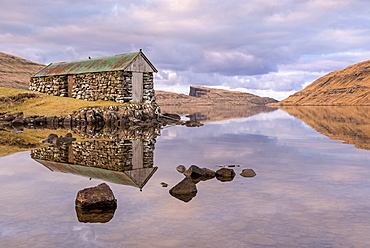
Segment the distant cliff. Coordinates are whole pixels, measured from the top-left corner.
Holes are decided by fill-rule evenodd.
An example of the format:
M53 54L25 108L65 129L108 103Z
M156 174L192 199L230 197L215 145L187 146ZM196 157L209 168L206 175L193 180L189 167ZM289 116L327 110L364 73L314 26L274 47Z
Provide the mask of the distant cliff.
M370 60L359 63L340 70L334 71L318 79L302 90L279 102L278 105L370 105Z
M261 105L265 105L269 103L275 103L278 101L271 98L265 97L261 97L251 94L243 92L233 91L196 86L191 86L189 95L173 93L164 91L156 91L156 95L157 101L159 105L189 105L193 106L198 105L198 106L211 105L246 105L250 106Z
M44 67L44 65L32 62L16 56L0 52L0 87L16 88L23 89L28 89L29 85L30 77Z

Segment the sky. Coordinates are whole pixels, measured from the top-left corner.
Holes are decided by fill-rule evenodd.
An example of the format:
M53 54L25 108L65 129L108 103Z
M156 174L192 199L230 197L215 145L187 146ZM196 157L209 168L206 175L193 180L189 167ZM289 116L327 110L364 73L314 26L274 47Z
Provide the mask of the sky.
M237 90L281 100L302 89L316 79L332 71L370 59L370 3L365 0L223 0L84 0L77 1L67 0L1 0L0 17L0 51L43 64L107 56L139 51L140 48L159 71L155 76L155 89L188 94L191 85Z

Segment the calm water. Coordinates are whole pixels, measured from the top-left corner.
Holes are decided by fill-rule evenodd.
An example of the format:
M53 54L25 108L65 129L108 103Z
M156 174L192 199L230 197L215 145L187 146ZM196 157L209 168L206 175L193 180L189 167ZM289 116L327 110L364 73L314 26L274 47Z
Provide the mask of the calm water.
M274 110L255 114L248 117L210 122L201 127L191 128L181 126L167 127L162 130L154 145L154 162L149 168L159 167L148 179L141 192L137 187L108 182L118 200L118 207L105 223L79 223L74 203L77 192L81 189L98 185L102 180L53 171L31 158L29 151L0 158L0 247L245 247L370 247L370 150L356 148L358 141L363 148L370 142L365 134L370 123L352 121L357 127L345 124L337 128L352 135L319 131L328 124L324 121L308 122L301 110L299 119L282 110ZM175 168L181 164L187 167L193 164L215 170L219 169L218 165L241 165L233 168L237 174L232 182L222 182L214 179L197 183L198 194L190 201L184 202L171 196L168 191L184 178ZM238 174L245 168L253 168L258 175L252 178L244 178ZM323 112L321 108L315 115L318 119ZM161 187L162 182L168 183L169 187ZM367 113L368 109L359 110ZM346 143L340 141L341 136Z

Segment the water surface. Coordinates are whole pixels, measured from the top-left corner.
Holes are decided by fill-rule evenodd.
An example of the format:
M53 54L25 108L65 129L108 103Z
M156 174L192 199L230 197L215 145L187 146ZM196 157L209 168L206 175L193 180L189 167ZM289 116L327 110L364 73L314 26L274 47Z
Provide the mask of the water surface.
M0 158L0 181L2 189L0 193L0 245L6 247L218 247L370 247L370 210L370 151L356 148L353 142L343 143L338 136L322 135L312 123L308 124L282 110L269 111L242 118L210 122L201 127L191 128L180 126L164 128L155 140L153 163L144 167L157 168L142 188L107 181L118 201L118 207L107 223L83 223L78 220L74 202L77 192L81 189L98 185L102 180L75 174L52 171L31 158L29 151L23 152ZM197 194L190 202L184 202L170 195L167 191L184 178L175 168L181 164L187 167L193 164L215 170L224 165L241 165L233 168L237 175L231 182L221 182L215 179L197 183ZM258 175L252 178L244 178L238 174L245 168L253 168ZM168 183L169 187L161 187L162 182ZM361 143L370 142L365 137Z

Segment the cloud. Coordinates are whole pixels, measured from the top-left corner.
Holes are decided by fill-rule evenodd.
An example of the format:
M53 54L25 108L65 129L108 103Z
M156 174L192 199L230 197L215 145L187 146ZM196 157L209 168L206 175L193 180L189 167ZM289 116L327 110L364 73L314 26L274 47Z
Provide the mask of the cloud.
M2 51L43 63L112 55L127 52L137 51L141 48L159 70L161 77L170 71L178 80L159 84L171 86L196 84L201 85L217 85L226 87L276 91L296 91L301 89L313 75L323 74L369 58L362 54L369 54L368 44L370 39L368 12L370 8L367 2L359 0L324 1L314 0L288 1L254 0L249 1L223 0L189 0L185 1L159 0L120 1L116 0L95 1L54 1L36 0L32 2L21 0L4 0L0 12L2 19L0 26L0 44Z

